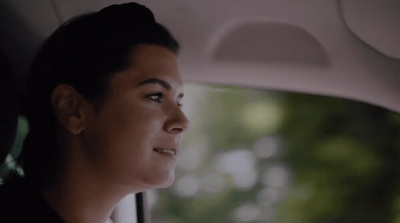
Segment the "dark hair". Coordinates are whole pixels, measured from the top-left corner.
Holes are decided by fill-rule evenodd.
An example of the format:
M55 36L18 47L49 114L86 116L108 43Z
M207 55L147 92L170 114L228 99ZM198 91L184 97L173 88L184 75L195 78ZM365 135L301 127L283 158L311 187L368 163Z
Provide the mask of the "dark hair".
M28 81L25 107L24 112L30 124L30 131L25 140L21 156L19 161L23 168L25 176L34 183L40 184L52 178L61 165L62 160L60 156L59 141L57 137L57 121L50 102L51 93L58 84L68 84L72 86L86 99L95 102L100 102L107 91L110 81L114 74L127 68L130 62L129 58L135 47L141 44L153 44L163 46L176 53L178 49L178 43L164 27L156 22L152 13L149 9L136 3L128 3L120 5L112 5L98 12L81 16L68 21L54 32L45 42L35 59L32 66L31 75Z
M18 100L17 83L9 60L6 55L0 52L0 98L1 96L0 105L0 145L0 165L1 165L12 148L16 133L18 117L18 111L19 107Z

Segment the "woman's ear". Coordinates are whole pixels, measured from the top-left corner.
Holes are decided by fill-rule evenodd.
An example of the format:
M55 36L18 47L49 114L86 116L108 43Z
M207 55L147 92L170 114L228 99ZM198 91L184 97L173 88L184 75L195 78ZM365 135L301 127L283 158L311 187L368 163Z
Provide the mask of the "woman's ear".
M52 93L51 98L51 103L56 116L60 125L70 133L74 135L80 134L84 129L85 125L84 114L83 110L84 106L83 104L86 103L85 99L70 85L65 84L61 84L56 86Z

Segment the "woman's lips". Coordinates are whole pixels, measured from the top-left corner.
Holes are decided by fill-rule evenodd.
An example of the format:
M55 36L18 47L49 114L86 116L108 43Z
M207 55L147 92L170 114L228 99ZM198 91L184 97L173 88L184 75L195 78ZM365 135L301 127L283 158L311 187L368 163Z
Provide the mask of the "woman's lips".
M154 151L160 153L168 155L175 155L177 154L175 149L159 149L155 148L157 149L153 149Z

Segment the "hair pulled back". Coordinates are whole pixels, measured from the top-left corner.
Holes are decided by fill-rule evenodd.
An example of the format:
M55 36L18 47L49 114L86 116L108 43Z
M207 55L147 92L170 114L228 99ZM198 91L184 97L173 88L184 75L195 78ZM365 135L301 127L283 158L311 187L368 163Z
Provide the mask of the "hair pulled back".
M163 46L177 53L179 45L166 28L156 22L152 13L149 9L136 3L129 3L120 5L112 5L96 13L87 14L68 21L59 28L44 42L33 63L31 73L28 81L24 111L30 125L30 131L25 139L22 152L19 160L23 168L25 177L34 183L41 184L52 178L62 164L62 159L60 151L60 142L57 135L57 120L50 102L51 93L58 84L68 84L72 86L86 99L95 102L100 102L107 91L110 81L114 74L127 68L130 62L130 55L138 44L153 44Z

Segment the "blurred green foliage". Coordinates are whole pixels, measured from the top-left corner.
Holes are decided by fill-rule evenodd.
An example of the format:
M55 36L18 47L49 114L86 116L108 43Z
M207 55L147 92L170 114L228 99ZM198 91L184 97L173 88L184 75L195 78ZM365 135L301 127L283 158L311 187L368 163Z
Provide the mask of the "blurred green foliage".
M282 124L281 133L286 139L289 150L287 160L294 172L296 177L288 195L279 205L274 222L283 222L284 216L288 213L301 213L301 217L296 222L339 222L343 223L358 222L362 223L389 222L397 223L400 209L393 204L399 195L400 181L400 128L399 115L381 108L366 104L342 99L298 94L286 94L284 101L285 120ZM302 199L296 199L296 190L300 187L312 188L310 195Z
M342 99L293 93L280 93L233 87L208 87L190 84L185 90L186 98L185 106L192 107L188 115L192 123L192 130L186 135L183 152L199 150L191 157L181 163L199 163L193 166L185 165L178 167L175 184L171 188L154 192L158 197L152 210L153 222L158 223L200 222L221 223L227 222L292 223L378 223L400 223L400 115L368 104ZM248 188L238 188L233 181L234 176L221 172L216 166L216 158L237 149L243 149L253 152L255 159L255 171L258 179ZM289 166L290 179L287 185L282 185L278 188L267 181L271 179L265 176L272 165ZM278 139L278 152L271 156L261 157L255 150L255 143L264 137ZM211 192L204 189L205 175L213 173L222 184L222 190ZM189 174L199 179L196 184L185 186L197 189L194 193L183 195L180 180ZM278 198L270 202L262 202L261 196L271 199L274 191L280 191ZM248 216L239 214L248 206L254 209Z

